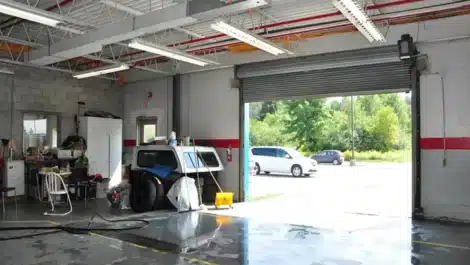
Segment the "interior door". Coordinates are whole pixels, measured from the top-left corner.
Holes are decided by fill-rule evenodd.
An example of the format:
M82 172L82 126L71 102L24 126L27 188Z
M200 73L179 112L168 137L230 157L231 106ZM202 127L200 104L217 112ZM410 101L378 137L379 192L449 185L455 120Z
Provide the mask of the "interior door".
M108 170L110 178L110 186L112 187L117 185L121 182L122 174L122 124L121 120L112 120L108 134L109 148L109 165L108 163L109 168Z
M105 178L109 178L109 168L108 163L109 151L109 147L108 133L107 133L109 124L107 123L105 119L89 117L87 120L87 154L89 162L89 174L101 174Z

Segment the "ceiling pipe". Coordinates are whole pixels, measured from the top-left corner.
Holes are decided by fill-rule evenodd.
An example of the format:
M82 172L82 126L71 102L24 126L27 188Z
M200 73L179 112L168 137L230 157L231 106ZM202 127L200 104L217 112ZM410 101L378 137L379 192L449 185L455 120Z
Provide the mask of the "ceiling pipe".
M470 5L463 5L463 6L444 9L436 11L430 11L418 13L407 14L399 16L393 16L379 15L383 17L373 19L374 22L390 21L390 25L396 25L420 22L454 16L465 15L470 14ZM331 25L324 27L314 28L310 25L299 28L303 31L290 32L265 37L268 39L284 38L301 34L312 33L316 33L325 32L323 36L327 35L354 32L358 30L349 23L342 23L338 25ZM195 54L202 54L207 51L220 52L226 51L227 46L242 43L238 41L220 44L216 46L205 47L196 49L188 49L187 52ZM136 64L141 64L147 61L154 60L161 57L155 57L151 58L148 58L134 62ZM336 21L331 24L338 24Z
M294 24L310 21L338 16L342 15L338 10L337 12L333 12L317 15L296 19L279 22L263 25L262 26L249 28L249 30L258 30ZM388 7L392 7L409 4L417 2L421 2L425 0L396 0L387 3L377 4L368 6L366 10L376 10ZM198 38L178 43L167 45L170 47L192 44L204 41L212 40L226 36L225 34L218 34L214 35L208 36L202 38ZM120 56L121 58L130 56L144 53L144 51L137 51L131 53L125 54Z
M26 20L22 19L20 19L16 17L12 17L10 18L5 20L1 22L0 23L0 30L4 30L19 24ZM56 4L50 6L43 10L49 11L52 11L58 8L73 2L75 0L64 0ZM7 24L10 22L15 21L16 19L17 21L11 24L5 26L5 24Z

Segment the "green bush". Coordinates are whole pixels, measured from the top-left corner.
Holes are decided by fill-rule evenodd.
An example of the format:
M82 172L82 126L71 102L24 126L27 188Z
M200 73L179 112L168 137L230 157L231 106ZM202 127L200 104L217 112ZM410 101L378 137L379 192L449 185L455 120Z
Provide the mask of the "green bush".
M387 152L381 152L373 150L369 151L355 152L355 156L356 160L361 161L367 161L388 162L407 162L411 161L411 150L395 150ZM345 160L349 162L352 158L352 153L351 149L344 152Z

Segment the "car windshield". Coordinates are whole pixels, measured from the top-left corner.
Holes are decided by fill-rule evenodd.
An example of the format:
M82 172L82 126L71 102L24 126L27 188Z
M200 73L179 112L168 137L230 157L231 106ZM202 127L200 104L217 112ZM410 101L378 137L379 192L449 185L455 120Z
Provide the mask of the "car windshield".
M297 151L298 150L292 149L288 148L290 149L286 149L291 156L295 158L303 158L304 156L304 155Z

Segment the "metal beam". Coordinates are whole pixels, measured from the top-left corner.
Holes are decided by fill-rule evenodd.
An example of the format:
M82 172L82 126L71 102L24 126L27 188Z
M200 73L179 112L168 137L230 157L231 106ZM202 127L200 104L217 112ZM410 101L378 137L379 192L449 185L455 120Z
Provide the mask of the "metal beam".
M222 15L237 13L253 8L257 8L268 4L268 0L246 0L238 2L234 4L222 4L217 0L218 4L215 9L208 6L206 2L212 2L212 0L206 1L190 1L190 6L186 0L182 3L162 9L150 12L134 18L106 25L101 28L73 38L65 40L52 44L48 47L35 50L30 53L29 62L40 65L46 65L77 57L83 56L92 53L101 51L103 45L107 45L138 37L171 28L180 27L195 22L199 19L210 19Z
M134 16L140 16L145 14L145 13L135 9L119 3L115 1L111 0L100 0L100 4L101 3L115 9L128 13Z

